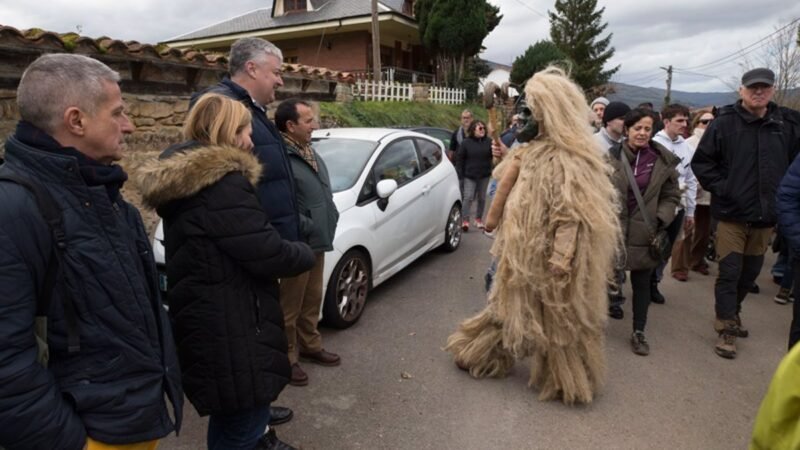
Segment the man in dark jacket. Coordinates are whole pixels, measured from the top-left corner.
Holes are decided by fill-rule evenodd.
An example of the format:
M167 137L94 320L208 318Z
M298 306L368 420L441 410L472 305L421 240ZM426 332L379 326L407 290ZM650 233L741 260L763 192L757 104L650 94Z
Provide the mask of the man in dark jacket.
M742 302L760 271L773 227L776 222L775 199L777 188L787 168L800 149L800 113L770 102L774 92L775 73L765 68L758 68L744 73L739 93L741 98L736 104L720 108L717 117L705 131L692 161L692 169L703 188L712 193L711 214L718 222L715 241L719 264L719 273L715 286L716 331L720 334L715 349L719 356L731 359L736 357L736 337L748 337L748 331L742 327L740 316Z
M329 175L325 163L311 146L311 134L318 126L314 111L309 103L296 99L290 99L283 102L276 110L275 121L286 143L297 190L297 199L300 212L300 230L302 239L310 245L316 256L316 262L311 270L295 277L282 279L280 296L285 320L285 330L287 335L289 360L292 365L291 385L300 386L308 384L308 377L298 363L298 357L323 366L335 366L340 364L340 356L322 349L321 336L317 327L322 300L324 259L325 252L331 250L338 219L338 212L333 201Z
M127 176L115 162L123 158L123 137L134 129L125 112L116 72L96 60L79 55L49 54L39 58L24 72L16 95L22 120L6 143L5 161L0 174L28 180L48 192L60 209L64 236L52 235L32 192L21 185L7 181L0 183L0 350L0 448L74 449L91 448L97 442L110 445L141 444L143 448L155 448L157 441L180 427L183 397L171 329L160 303L155 267L144 226L137 210L121 198L120 189ZM37 305L49 293L47 344L49 359L46 366L37 362L37 341L33 330ZM58 274L53 291L46 289L46 272L58 263ZM172 402L173 412L168 409L165 396Z
M252 140L254 145L253 152L262 162L264 173L258 188L258 195L271 223L285 240L299 241L299 221L294 181L284 142L275 126L267 117L267 106L275 101L277 88L283 86L281 65L283 57L281 50L268 41L258 38L244 38L237 41L232 45L229 57L229 67L230 77L207 90L196 95L194 99L206 92L214 92L242 102L249 108L252 114Z
M473 115L471 111L467 109L462 111L460 118L461 125L453 131L450 141L450 145L447 154L448 158L453 161L460 145L467 136L467 131L473 120Z
M229 56L229 70L230 76L211 88L194 96L193 101L206 92L214 92L239 101L249 108L252 115L252 141L254 145L253 152L261 162L263 167L263 174L258 186L257 194L271 224L284 240L295 241L300 240L298 211L294 181L284 142L275 126L267 117L267 106L275 101L276 88L283 86L281 65L283 58L281 50L270 42L259 38L243 38L233 43ZM270 410L272 425L285 422L291 419L293 413L289 408L272 406Z

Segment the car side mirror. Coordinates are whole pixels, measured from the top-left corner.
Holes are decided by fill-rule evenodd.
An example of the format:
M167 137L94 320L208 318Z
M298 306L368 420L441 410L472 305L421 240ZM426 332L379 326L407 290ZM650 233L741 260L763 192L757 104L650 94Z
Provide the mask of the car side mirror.
M381 211L385 211L388 205L389 197L396 191L398 187L397 182L393 179L385 179L378 182L376 189L379 198L377 204Z
M378 182L376 189L379 198L383 199L387 199L389 197L397 190L398 186L397 182L393 179L385 179Z

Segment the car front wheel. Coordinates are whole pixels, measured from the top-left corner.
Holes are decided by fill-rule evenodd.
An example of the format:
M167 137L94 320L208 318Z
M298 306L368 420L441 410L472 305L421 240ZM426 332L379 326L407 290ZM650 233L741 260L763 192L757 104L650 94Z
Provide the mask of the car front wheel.
M363 311L370 286L370 265L367 257L362 251L353 249L345 253L335 267L331 275L327 288L323 309L323 322L332 327L342 329L350 327L358 321Z

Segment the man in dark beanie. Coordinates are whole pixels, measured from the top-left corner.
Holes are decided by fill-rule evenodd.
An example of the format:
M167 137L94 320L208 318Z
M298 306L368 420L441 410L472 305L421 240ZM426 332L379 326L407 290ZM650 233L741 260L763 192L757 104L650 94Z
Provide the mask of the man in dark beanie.
M613 146L622 141L624 123L623 118L631 109L627 104L615 101L607 105L603 114L603 127L594 135L600 146L601 151L605 153Z
M622 142L624 125L624 117L631 109L628 105L622 102L613 101L606 106L603 116L603 126L594 136L598 143L598 148L603 154L607 154L608 150L615 145ZM620 268L615 270L615 276L616 286L609 286L609 317L616 319L623 319L624 313L622 306L626 300L620 287L625 283L625 273L624 269Z
M736 339L749 336L740 319L742 302L759 274L774 226L777 220L775 201L779 183L800 149L800 112L779 106L771 100L775 92L775 74L767 68L757 68L744 73L739 91L741 99L734 104L720 108L717 116L704 133L692 161L692 169L703 188L712 193L711 214L718 221L715 244L718 256L719 272L715 286L715 330L719 335L715 350L720 357L731 359L736 357Z

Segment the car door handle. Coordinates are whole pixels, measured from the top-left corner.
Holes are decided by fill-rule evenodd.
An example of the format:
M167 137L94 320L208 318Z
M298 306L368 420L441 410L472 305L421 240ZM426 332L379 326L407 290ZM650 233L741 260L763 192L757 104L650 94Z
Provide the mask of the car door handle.
M430 191L430 186L425 186L421 188L421 194L423 195L427 195Z

